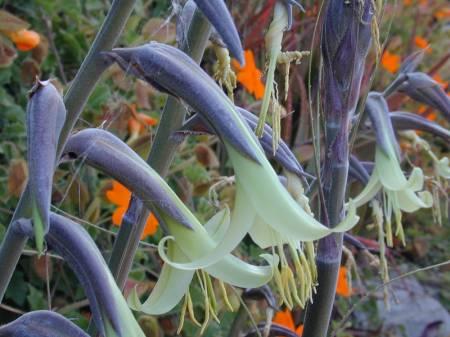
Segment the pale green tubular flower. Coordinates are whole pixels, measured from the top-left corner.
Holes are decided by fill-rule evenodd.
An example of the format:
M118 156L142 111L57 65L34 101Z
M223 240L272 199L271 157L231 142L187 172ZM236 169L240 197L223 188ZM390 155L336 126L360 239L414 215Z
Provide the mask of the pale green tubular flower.
M448 218L448 196L446 192L448 188L448 181L450 178L450 173L449 158L447 157L438 158L436 154L432 150L432 148L426 140L422 138L413 130L399 132L400 135L411 141L414 148L426 152L432 161L434 174L430 179L432 185L431 189L433 197L433 216L436 222L442 225L442 213L441 204L444 200L444 214L445 218Z
M182 99L201 115L210 128L221 138L226 148L235 172L236 190L235 205L229 226L219 243L205 255L186 263L165 260L178 269L190 270L204 268L209 272L224 255L234 249L251 229L254 235L265 233L268 225L271 230L282 238L288 238L293 242L309 242L323 237L333 232L342 232L350 229L359 221L354 207L350 207L346 218L336 228L330 229L323 225L294 200L284 186L280 183L277 175L267 159L256 137L238 113L230 100L211 78L194 62L185 54L173 47L153 42L142 46L133 48L115 49L106 55L118 63L123 69L147 81L159 89ZM277 247L280 240L276 239L270 245ZM255 219L264 219L264 225Z
M370 178L367 184L361 193L353 200L357 208L358 207L372 200L379 191L383 194L383 209L385 217L387 229L387 244L392 247L392 238L390 234L391 220L393 214L397 226L396 233L404 243L405 238L401 221L402 212L412 213L421 208L428 208L432 206L432 195L427 191L422 191L424 182L424 178L422 170L416 166L411 173L409 179L406 178L400 166L398 146L393 130L386 101L381 94L373 92L368 95L366 106L366 110L369 114L377 138L377 142L375 156L375 165Z
M285 93L285 99L287 99L289 68L291 62L299 63L302 57L309 54L308 52L301 52L295 51L282 53L282 43L284 32L292 27L292 6L294 5L303 10L303 7L295 1L276 1L274 8L274 13L273 18L265 37L265 44L268 61L265 89L259 120L255 133L261 138L270 104L272 107L272 115L273 141L273 152L276 152L280 138L281 132L281 106L278 100L278 87L275 81L275 72L277 64L281 63L285 65L285 85L284 89Z
M98 168L113 177L135 193L155 214L167 228L171 236L164 239L160 244L161 248L166 241L173 237L175 239L169 241L167 253L160 249L161 256L170 262L164 265L161 275L155 288L146 302L139 304L135 295L129 302L135 308L150 314L162 314L172 309L185 295L190 298L188 289L194 275L199 269L203 283L207 285L212 282L205 272L222 281L238 287L249 288L262 286L272 278L274 266L278 264L277 256L265 255L261 256L270 264L266 266L253 266L228 253L234 248L222 249L219 256L208 257L210 252L217 250L217 242L227 236L233 242L242 240L243 235L237 239L227 231L230 221L229 211L225 210L219 213L203 226L199 222L159 175L123 142L107 131L96 129L85 129L69 138L64 151L65 156L71 158L81 157L88 164ZM252 220L247 213L240 211L233 214L233 221L245 223ZM212 293L204 286L205 301L213 298ZM187 263L188 267L182 268L171 260ZM200 261L204 256L206 260L202 265L191 261ZM211 305L205 309L214 316ZM243 217L237 219L236 214ZM245 206L241 201L239 204Z

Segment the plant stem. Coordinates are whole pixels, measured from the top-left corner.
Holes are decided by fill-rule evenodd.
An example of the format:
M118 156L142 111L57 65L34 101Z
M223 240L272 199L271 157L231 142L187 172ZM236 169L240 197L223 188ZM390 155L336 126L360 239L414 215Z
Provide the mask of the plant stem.
M66 141L77 121L90 95L102 74L109 66L103 59L101 55L101 51L108 51L112 49L120 36L133 9L136 0L115 0L112 5L89 51L75 77L64 98L65 105L67 110L67 117L59 138L58 151L59 155L62 151Z
M14 221L16 222L11 223L6 233L1 247L0 248L0 262L1 260L0 269L1 276L0 279L0 299L2 299L6 291L8 285L11 279L15 269L18 261L22 253L22 250L28 240L28 236L24 235L24 234L17 230L18 221ZM18 246L21 249L17 249Z
M138 198L133 197L126 213L113 248L109 264L112 273L115 278L119 288L123 289L134 259L135 253L138 247L141 235L144 229L149 212ZM170 138L173 132L180 128L183 124L186 112L185 108L176 98L169 96L165 105L157 132L147 162L154 169L163 177L167 174L170 165L174 157L178 144ZM196 10L189 28L186 41L181 48L184 51L188 54L198 63L200 63L210 35L211 27L209 23L200 11Z
M307 307L305 322L304 337L324 337L327 333L333 307L339 268L341 260L343 239L343 234L339 233L330 235L320 240L318 244L316 261L318 274L318 290L313 299L313 303ZM323 182L326 205L326 212L328 216L329 226L333 227L339 223L343 217L343 209L348 170L348 131L345 126L335 137L329 137L333 140L331 144L327 142L326 147L328 155L325 160L324 167L324 178ZM330 133L335 134L334 130L328 130L327 137Z
M67 110L67 117L59 139L57 154L58 159L64 147L65 143L85 105L89 96L107 65L102 60L100 52L109 50L113 47L120 35L134 6L136 0L115 0L112 5L104 22L68 91L64 98L65 105ZM28 188L26 188L22 194L17 206L0 250L0 304L2 299L26 243L26 239L21 241L17 240L15 246L7 243L8 238L12 236L9 229L14 221L20 218L29 218L30 214L29 210L30 206ZM8 266L5 270L3 266Z

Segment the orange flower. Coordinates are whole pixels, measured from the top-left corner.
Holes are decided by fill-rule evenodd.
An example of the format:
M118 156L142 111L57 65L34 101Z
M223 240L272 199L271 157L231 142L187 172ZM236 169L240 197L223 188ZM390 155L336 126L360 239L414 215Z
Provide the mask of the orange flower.
M448 86L448 82L444 81L442 77L438 74L435 74L433 77L433 78L445 91Z
M157 120L143 113L137 113L136 108L136 104L130 104L131 114L132 115L128 121L128 129L131 135L136 136L143 132L147 126L154 126L157 124Z
M438 10L434 13L434 17L438 20L445 20L450 18L450 7L446 7Z
M421 49L426 49L426 52L429 53L431 52L431 47L430 49L429 44L427 40L420 36L415 36L414 38L414 42L417 47Z
M243 85L243 87L257 99L261 99L264 95L265 88L264 84L261 80L262 72L256 67L253 53L251 50L247 50L244 52L245 60L245 66L242 68L236 60L232 60L232 66L236 69L237 73L237 81Z
M396 54L390 52L386 50L383 54L381 58L381 64L384 69L391 73L396 73L400 66L401 60L400 56Z
M283 310L285 311L278 311L272 321L274 323L276 323L292 331L294 331L300 337L303 332L303 326L301 323L296 329L295 324L292 316L292 312L288 309Z
M106 191L106 198L114 205L118 206L113 213L112 217L112 221L115 226L120 226L122 222L123 217L128 207L129 202L131 197L131 192L124 186L116 181L112 181L112 189ZM158 228L158 221L153 214L150 214L147 220L146 225L144 231L141 236L141 240L145 239L148 236L155 234Z
M404 7L405 6L410 6L412 4L412 0L403 0Z
M347 276L348 276L347 272L347 268L344 266L340 266L339 270L337 286L336 290L336 294L345 297L347 297L351 296L352 290L351 290Z
M36 47L40 42L40 38L39 34L34 31L25 29L23 29L18 31L9 33L9 36L14 43L15 43L18 50L23 51L28 51Z

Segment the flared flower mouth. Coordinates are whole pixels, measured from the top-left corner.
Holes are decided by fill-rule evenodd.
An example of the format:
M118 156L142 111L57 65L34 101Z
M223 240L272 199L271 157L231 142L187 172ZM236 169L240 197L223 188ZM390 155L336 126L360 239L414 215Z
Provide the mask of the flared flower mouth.
M368 98L366 107L374 127L377 139L377 143L375 153L375 164L370 177L363 191L354 198L355 207L359 207L367 203L375 198L377 194L381 193L383 198L383 211L388 228L390 228L392 214L394 216L397 226L396 233L404 243L405 239L401 222L402 212L412 213L421 208L430 208L433 204L433 199L431 193L427 191L422 191L424 184L424 177L422 169L415 167L407 180L400 166L400 162L398 152L398 146L390 119L387 105L385 100L381 94L377 93L371 93ZM390 238L388 244L391 245L392 241Z

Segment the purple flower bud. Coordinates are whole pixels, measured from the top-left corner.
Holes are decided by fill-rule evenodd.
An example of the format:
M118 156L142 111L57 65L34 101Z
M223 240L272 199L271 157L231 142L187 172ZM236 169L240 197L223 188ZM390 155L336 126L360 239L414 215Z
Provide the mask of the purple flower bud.
M421 50L417 51L406 57L404 61L403 61L399 71L401 73L409 73L414 72L419 65L422 61L424 56L425 50L421 49Z
M66 110L61 96L57 89L48 81L37 81L30 94L30 100L27 109L27 134L29 177L29 185L32 198L32 215L36 241L37 246L39 251L42 251L43 236L47 233L48 228L53 176L56 160L56 153L58 140L66 115Z
M280 140L279 146L274 155L272 146L273 138L273 132L271 127L267 124L265 124L262 136L258 140L263 148L266 155L270 158L272 158L277 162L285 169L301 178L306 187L308 183L305 178L306 177L315 179L314 177L305 172L295 156L286 143L282 140ZM206 133L214 134L214 130L208 126L207 122L202 119L201 115L195 114L185 122L182 129L176 133L175 137L181 136L181 139L191 134ZM247 124L252 132L255 130L258 122L258 117L252 113L240 107L236 107L236 109Z
M450 143L450 131L436 123L433 122L419 115L413 113L400 111L396 111L390 113L391 122L396 130L418 130L427 132L432 134L443 139L445 142Z
M355 110L360 91L360 85L364 69L365 60L371 41L371 22L374 11L371 0L330 0L328 4L324 20L321 45L324 62L323 80L324 86L324 109L327 115L327 123L334 123L340 125L347 122Z
M369 174L363 165L356 156L352 155L351 155L349 159L349 174L364 185L368 185L367 184L370 178Z
M191 225L179 209L174 198L174 194L159 175L149 167L147 163L143 160L129 147L114 135L104 130L98 129L86 129L73 135L69 138L62 155L72 159L81 158L88 164L97 168L110 175L134 192L143 202L147 207L151 208L158 215L160 212L168 215L190 229Z
M217 85L213 79L205 72L189 57L181 51L175 48L161 43L152 42L142 46L131 48L120 48L104 54L116 62L126 71L150 83L160 90L182 99L195 110L201 113L218 134L238 151L247 157L257 162L258 160L251 143L240 131L241 123L234 116L234 106L229 99Z
M109 270L100 252L92 239L84 229L78 224L62 216L51 213L50 218L50 228L45 238L51 249L56 251L69 265L74 272L81 284L89 301L96 326L100 333L105 337L105 327L104 314L117 332L122 330L118 324L120 321L110 281ZM31 235L31 228L28 228L28 235ZM25 230L23 224L20 229Z
M180 14L177 19L176 30L176 39L179 46L183 45L186 40L189 27L197 7L193 0L188 0L185 4Z
M366 101L365 110L368 114L373 128L376 134L377 144L386 154L391 152L391 147L399 160L400 157L400 152L399 147L392 124L387 103L383 95L377 92L370 92Z
M245 63L243 50L240 39L232 18L223 0L194 0L198 7L207 18L219 34L227 46L233 56L238 60L241 65Z
M0 328L0 337L56 337L54 336L63 337L90 337L83 330L61 315L57 313L43 310L44 311L35 311L23 315L14 321L1 327Z
M426 104L440 111L449 122L450 120L450 99L440 85L427 74L419 72L405 73L406 79L399 88L399 91L404 93L416 101Z

